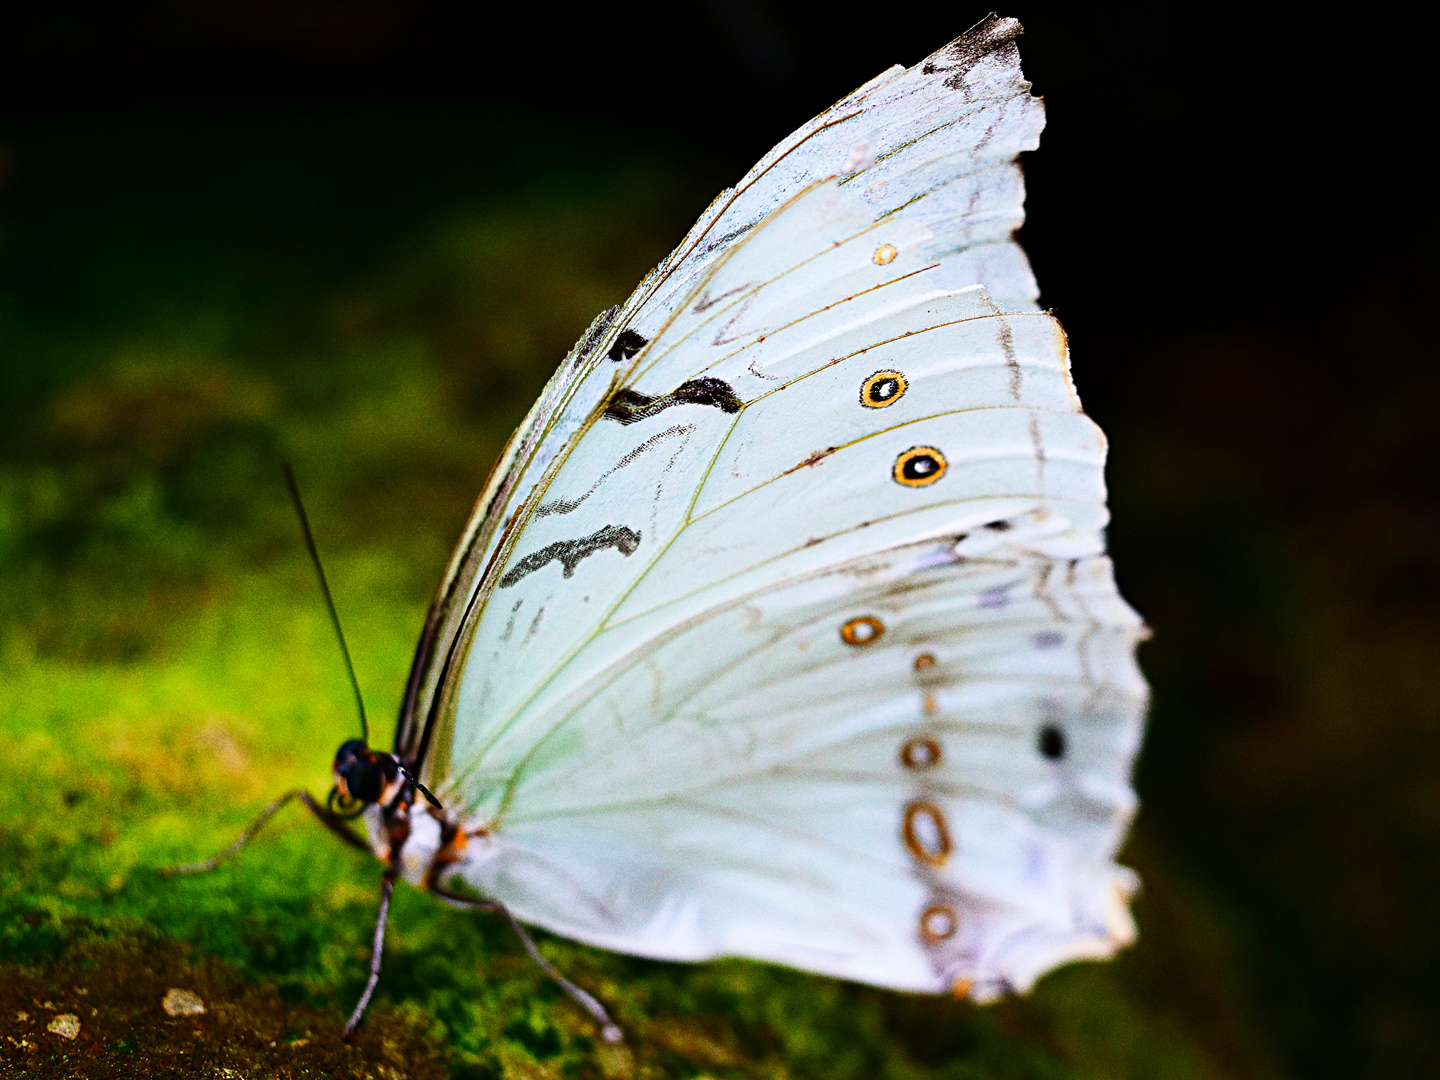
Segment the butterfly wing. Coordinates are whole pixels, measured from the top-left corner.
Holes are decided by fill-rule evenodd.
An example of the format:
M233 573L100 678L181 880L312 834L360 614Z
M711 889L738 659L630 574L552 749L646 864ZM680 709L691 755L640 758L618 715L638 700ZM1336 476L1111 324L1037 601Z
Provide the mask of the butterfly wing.
M744 954L883 985L936 990L966 979L979 997L1029 982L1056 961L1107 952L1131 934L1123 897L1132 879L1111 861L1134 803L1128 780L1145 693L1132 653L1140 622L1118 596L1102 546L1104 438L1078 407L1059 324L1033 308L1034 283L1011 233L1020 220L1023 191L1013 156L1037 140L1041 113L1019 73L1012 22L991 19L914 70L887 72L778 147L586 346L528 426L450 574L452 596L433 638L446 652L418 677L430 719L424 773L488 838L457 871L540 926L619 950L678 959Z
M986 530L887 551L762 591L696 620L614 670L531 755L508 807L497 818L499 844L467 871L473 883L555 931L615 949L677 959L739 954L908 990L942 990L963 979L981 996L1020 986L1065 958L1106 954L1132 934L1122 900L1132 880L1111 861L1134 803L1127 780L1144 695L1131 659L1136 620L1117 598L1104 556L1076 556L1077 535L1032 512L1015 516L1005 538Z
M799 192L821 179L842 175L862 193L872 220L899 215L916 227L933 230L929 254L943 259L953 280L981 284L1005 310L1033 309L1039 291L1013 233L1023 221L1023 180L1016 155L1035 148L1044 123L1042 103L1030 95L1013 42L1022 31L1018 21L991 16L911 70L893 66L815 118L772 149L735 187L720 193L675 251L642 282L625 304L598 317L556 373L500 457L465 529L427 616L402 706L395 751L435 780L426 756L447 718L440 715L438 688L455 674L460 627L488 598L483 582L506 530L528 515L523 502L545 483L550 464L566 453L597 404L615 388L621 369L673 316L678 306L733 244Z

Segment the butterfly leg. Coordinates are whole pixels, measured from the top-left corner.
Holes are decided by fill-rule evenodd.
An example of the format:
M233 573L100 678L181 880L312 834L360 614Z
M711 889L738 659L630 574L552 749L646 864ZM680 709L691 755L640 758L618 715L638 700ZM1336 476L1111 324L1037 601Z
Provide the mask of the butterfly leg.
M429 891L448 905L463 910L493 912L499 908L499 903L491 901L476 900L447 891L431 883Z
M352 847L368 852L371 848L317 802L305 789L294 789L286 793L267 806L230 846L211 858L200 862L162 868L157 872L164 877L201 873L211 871L235 855L249 843L279 810L291 800L299 799L313 815L333 833Z
M347 1042L351 1040L367 1009L380 975L383 945L388 916L388 910L393 889L393 879L387 874L383 880L381 901L372 943L372 954L369 979L360 999L345 1026L343 1037Z
M569 980L539 952L538 948L525 929L505 906L497 901L478 901L456 895L432 885L430 891L452 906L470 910L499 911L515 933L533 962L568 996L591 1016L599 1026L602 1040L615 1045L623 1040L623 1031L610 1017L602 1004L592 995Z
M528 933L508 909L497 902L495 906L505 918L519 939L533 962L543 971L574 1001L590 1014L599 1026L602 1041L615 1045L623 1040L623 1031L615 1024L599 1001L587 992L563 976L555 966L545 959Z

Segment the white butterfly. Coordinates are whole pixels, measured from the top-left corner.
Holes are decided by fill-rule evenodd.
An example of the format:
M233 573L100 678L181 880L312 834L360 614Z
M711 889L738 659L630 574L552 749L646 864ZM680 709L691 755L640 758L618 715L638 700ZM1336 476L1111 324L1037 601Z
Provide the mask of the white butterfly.
M1072 958L1105 956L1134 938L1127 903L1137 879L1113 860L1136 804L1129 780L1147 693L1133 655L1143 624L1117 593L1103 543L1105 437L1079 407L1060 324L1036 306L1037 287L1013 233L1023 220L1020 152L1036 148L1044 113L1018 68L1017 21L990 17L915 68L891 68L800 129L713 203L677 249L622 306L600 315L553 378L503 454L450 563L418 648L392 756L349 742L337 758L335 799L363 807L372 850L398 875L447 895L461 881L526 923L612 950L680 961L738 954L887 987L993 998Z

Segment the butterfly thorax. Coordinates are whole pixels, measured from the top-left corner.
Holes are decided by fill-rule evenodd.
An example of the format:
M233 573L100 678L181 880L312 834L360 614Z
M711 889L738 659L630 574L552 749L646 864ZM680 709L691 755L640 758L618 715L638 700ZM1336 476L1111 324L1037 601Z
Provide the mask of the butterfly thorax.
M422 800L402 798L388 804L372 804L364 809L363 818L372 850L392 874L422 888L441 886L450 873L475 854L476 837L471 835L445 811L436 809Z

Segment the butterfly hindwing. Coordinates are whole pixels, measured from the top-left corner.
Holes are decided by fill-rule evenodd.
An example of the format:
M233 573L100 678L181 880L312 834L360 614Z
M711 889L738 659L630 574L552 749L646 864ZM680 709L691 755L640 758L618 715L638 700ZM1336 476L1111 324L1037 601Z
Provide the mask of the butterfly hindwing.
M991 990L1022 984L1060 957L1112 948L1127 932L1112 900L1129 879L1110 862L1134 803L1127 781L1145 694L1131 658L1139 621L1117 600L1105 558L1057 559L1077 538L1022 516L1004 541L993 532L913 546L749 596L645 647L578 693L549 735L533 747L501 818L507 844L474 880L552 930L610 947L679 959L738 953L912 989L943 989L960 976ZM918 920L936 904L949 904L968 940L926 942ZM906 841L906 811L919 803L933 819L911 822L920 858ZM945 829L947 851L922 832L927 825ZM990 929L975 939L977 918Z

